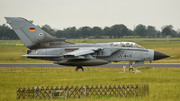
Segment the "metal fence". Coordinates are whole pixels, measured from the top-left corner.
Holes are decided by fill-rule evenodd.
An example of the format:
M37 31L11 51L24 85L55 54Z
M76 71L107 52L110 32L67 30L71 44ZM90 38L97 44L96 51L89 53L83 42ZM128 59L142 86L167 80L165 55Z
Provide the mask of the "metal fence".
M17 99L35 99L33 98L42 99L50 99L59 97L70 98L78 98L94 96L107 96L109 95L114 96L125 97L129 97L144 96L149 94L149 85L147 84L137 84L133 85L132 84L128 85L103 85L105 86L100 85L96 85L88 86L90 85L80 86L64 86L57 87L59 86L53 87L48 87L50 86L44 87L34 87L30 88L30 87L27 88L17 87Z

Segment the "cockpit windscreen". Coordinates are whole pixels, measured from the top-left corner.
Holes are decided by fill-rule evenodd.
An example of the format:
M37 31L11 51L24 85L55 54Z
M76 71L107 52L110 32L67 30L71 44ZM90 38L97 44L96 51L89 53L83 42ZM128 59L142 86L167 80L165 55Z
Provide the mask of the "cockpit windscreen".
M108 46L115 47L126 47L139 48L145 48L133 42L112 42L108 44L110 45Z

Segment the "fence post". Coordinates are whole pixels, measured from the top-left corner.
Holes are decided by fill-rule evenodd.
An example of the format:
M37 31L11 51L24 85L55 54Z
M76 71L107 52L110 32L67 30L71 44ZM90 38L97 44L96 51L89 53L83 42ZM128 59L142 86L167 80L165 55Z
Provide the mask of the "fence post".
M87 85L85 85L85 97L87 97Z
M68 99L69 95L69 85L65 87L67 88L63 90L66 90L66 96Z

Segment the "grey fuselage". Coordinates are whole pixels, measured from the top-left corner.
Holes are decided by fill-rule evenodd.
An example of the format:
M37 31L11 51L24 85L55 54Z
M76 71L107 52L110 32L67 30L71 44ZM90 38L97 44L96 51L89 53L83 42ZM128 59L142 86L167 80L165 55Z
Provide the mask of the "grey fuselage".
M100 59L105 60L110 62L111 61L134 61L138 62L149 61L153 61L154 59L154 50L152 50L144 48L125 47L111 46L109 44L109 43L97 43L93 44L77 44L59 45L58 47L57 43L55 46L48 46L45 48L34 50L30 51L32 52L28 54L31 55L39 55L39 57L32 57L33 58L46 60L57 61L61 61L66 59L67 58L62 55L69 52L71 52L80 48L98 47L99 47L103 48L96 51L94 52L96 53L89 54L95 59ZM56 57L50 58L52 57L40 57L42 55L49 55L49 56L53 55L60 56L55 58ZM68 58L75 59L80 59L84 57L70 57ZM84 58L86 58L85 56Z

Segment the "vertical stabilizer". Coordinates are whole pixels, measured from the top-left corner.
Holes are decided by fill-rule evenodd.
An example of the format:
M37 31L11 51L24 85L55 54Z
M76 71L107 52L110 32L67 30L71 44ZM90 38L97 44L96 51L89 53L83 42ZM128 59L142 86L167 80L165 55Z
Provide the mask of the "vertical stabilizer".
M10 25L18 36L22 41L25 45L26 47L31 49L38 48L38 45L39 47L40 43L47 42L51 41L55 39L54 37L50 35L46 32L41 29L33 24L32 25L32 21L29 21L23 18L17 17L5 17L5 18Z

